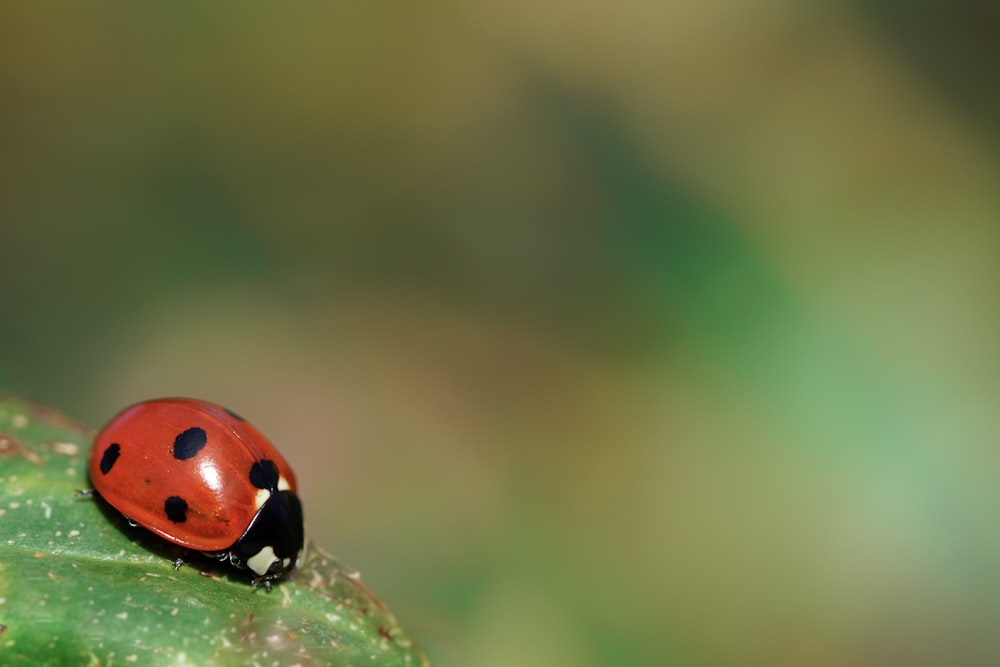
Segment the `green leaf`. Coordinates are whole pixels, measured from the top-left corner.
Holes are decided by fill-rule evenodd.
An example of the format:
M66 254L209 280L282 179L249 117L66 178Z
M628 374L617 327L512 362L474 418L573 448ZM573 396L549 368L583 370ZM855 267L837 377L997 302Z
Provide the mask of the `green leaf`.
M175 571L172 561L178 553L172 546L140 528L133 528L99 498L78 495L78 491L89 487L86 468L93 432L54 410L11 394L0 393L0 665L89 665L107 667L133 665L370 665L378 667L430 665L389 611L361 582L358 574L309 542L300 566L270 592L250 585L248 576L234 568L199 559Z

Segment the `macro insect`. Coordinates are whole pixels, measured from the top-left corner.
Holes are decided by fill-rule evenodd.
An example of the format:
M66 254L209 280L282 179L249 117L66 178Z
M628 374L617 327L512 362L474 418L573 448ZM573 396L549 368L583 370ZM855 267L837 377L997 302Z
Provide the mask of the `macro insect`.
M303 515L294 472L272 443L255 427L235 413L211 402L187 398L166 398L137 403L120 412L96 436L89 463L89 477L96 493L135 525L141 526L169 542L250 571L254 587L263 583L269 591L273 581L292 571L301 555L304 542Z

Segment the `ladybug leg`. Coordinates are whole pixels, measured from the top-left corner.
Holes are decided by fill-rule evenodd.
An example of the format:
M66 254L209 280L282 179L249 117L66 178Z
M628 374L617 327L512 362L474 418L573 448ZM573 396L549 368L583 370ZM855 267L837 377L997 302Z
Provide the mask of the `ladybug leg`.
M190 553L189 549L184 549L182 553L173 561L175 571L179 570L181 566L185 564Z
M263 576L260 577L256 577L251 580L251 585L255 588L262 583L268 593L272 590L271 577Z
M97 496L96 490L92 488L82 489L77 490L76 495L79 497L93 497Z

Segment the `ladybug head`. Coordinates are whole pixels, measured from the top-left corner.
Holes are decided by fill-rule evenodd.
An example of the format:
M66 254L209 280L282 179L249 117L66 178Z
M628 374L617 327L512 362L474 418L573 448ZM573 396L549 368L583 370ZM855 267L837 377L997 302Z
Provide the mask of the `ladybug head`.
M253 584L264 582L270 589L270 581L279 578L294 568L304 543L303 520L301 504L296 494L291 491L276 491L266 501L242 536L229 550L230 561L238 567L249 569L255 575Z

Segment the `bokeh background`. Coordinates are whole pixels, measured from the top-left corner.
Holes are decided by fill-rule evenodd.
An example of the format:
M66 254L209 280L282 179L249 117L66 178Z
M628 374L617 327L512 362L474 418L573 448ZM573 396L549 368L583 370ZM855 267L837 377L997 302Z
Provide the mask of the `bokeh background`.
M990 2L738 0L610 2L435 0L419 3L330 3L295 9L284 3L3 3L0 20L0 385L44 400L96 427L131 401L162 395L192 395L220 401L249 417L283 449L299 470L311 536L361 573L440 666L760 665L816 666L1000 664L1000 365L998 296L1000 11Z

